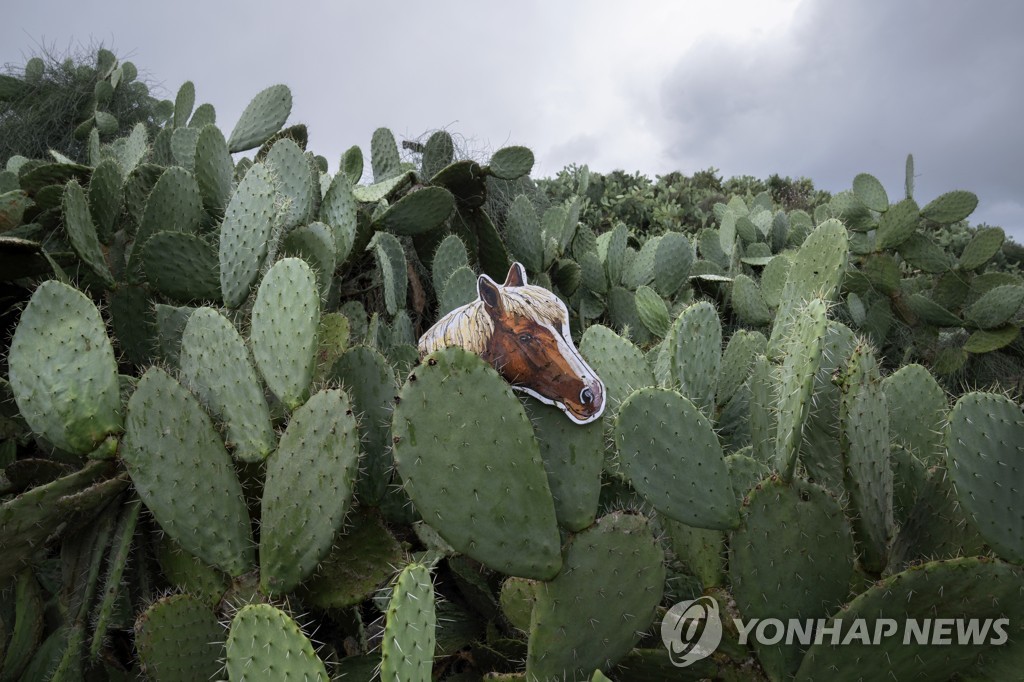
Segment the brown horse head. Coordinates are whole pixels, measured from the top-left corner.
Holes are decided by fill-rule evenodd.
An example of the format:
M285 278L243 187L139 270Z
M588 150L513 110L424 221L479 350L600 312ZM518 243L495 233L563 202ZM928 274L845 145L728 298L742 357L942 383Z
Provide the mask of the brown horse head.
M563 303L552 293L540 287L528 285L525 270L521 264L513 263L502 287L485 274L478 277L478 294L484 310L494 328L479 355L494 366L515 389L531 395L544 403L557 406L573 421L579 424L591 423L602 415L605 403L605 388L601 380L580 355L573 342L568 327L568 313Z

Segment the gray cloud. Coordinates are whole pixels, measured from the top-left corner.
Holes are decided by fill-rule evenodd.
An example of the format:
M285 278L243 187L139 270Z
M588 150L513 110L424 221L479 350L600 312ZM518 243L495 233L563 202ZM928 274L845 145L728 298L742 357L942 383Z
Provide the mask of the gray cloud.
M348 3L254 0L243 5L192 0L160 5L113 0L100 11L84 2L19 4L13 21L0 22L0 62L22 63L37 42L63 46L101 40L159 80L170 98L185 79L195 81L198 101L214 103L221 127L228 131L252 96L273 83L288 83L295 100L291 121L309 125L312 148L336 165L339 154L354 143L366 148L374 128L388 125L399 138L417 138L430 129L447 128L479 157L505 144L526 144L536 150L536 174L551 175L568 163L588 163L597 171L691 172L713 166L732 174L806 176L830 191L847 188L858 171L874 173L895 196L902 192L904 156L913 151L918 168L917 196L922 202L956 187L978 192L982 202L972 221L1001 225L1024 241L1024 128L1018 124L1022 102L1024 4L994 0L916 0L901 2L882 0L783 0L736 5L732 24L718 4L638 2L634 5L595 0L559 3L531 0L505 5L464 1Z
M374 3L334 3L297 0L284 4L270 0L255 0L242 4L187 0L171 5L142 5L131 0L106 2L102 12L75 1L19 6L16 21L0 23L0 62L22 64L40 43L62 50L71 45L102 42L153 75L163 87L162 96L173 98L180 84L189 79L196 84L197 101L215 105L220 126L228 131L253 95L273 83L287 83L293 94L294 107L290 121L308 124L312 148L336 165L340 153L355 143L366 148L374 128L389 126L399 139L418 137L428 130L443 128L468 136L468 145L479 153L508 144L531 144L544 82L566 62L560 57L572 44L564 39L575 8L536 0L507 5L442 0L427 4L385 0Z
M1024 4L946 0L832 2L812 0L799 6L791 30L755 45L703 41L684 56L662 84L662 108L669 127L669 152L684 170L714 165L727 174L806 176L830 191L848 188L858 171L877 175L893 195L901 195L905 154L914 153L917 171L916 196L923 203L945 191L960 188L976 191L982 202L972 221L1001 224L1020 239L1024 238L1024 163L1024 128L1019 124L1024 95L1018 80L1024 68L1024 45L1018 32L1024 24Z

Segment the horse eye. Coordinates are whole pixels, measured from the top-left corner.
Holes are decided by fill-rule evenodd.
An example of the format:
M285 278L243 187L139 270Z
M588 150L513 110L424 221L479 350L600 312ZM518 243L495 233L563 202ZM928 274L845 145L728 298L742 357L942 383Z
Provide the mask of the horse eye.
M531 342L534 338L532 334L527 333L519 334L519 340L523 343L527 343Z

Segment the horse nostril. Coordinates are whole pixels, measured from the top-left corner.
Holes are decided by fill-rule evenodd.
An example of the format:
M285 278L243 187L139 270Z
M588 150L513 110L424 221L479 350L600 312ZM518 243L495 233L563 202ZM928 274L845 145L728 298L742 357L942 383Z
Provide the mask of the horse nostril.
M580 397L581 403L585 405L589 405L593 402L594 398L592 390L589 388L585 388L580 392Z

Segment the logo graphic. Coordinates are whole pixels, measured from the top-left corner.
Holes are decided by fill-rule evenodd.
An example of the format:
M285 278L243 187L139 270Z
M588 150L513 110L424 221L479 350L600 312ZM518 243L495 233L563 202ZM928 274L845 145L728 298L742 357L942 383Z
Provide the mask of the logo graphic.
M685 601L676 604L668 611L661 625L661 634L673 664L679 667L686 667L711 655L722 641L722 626L717 602L713 597L703 596L695 600Z

